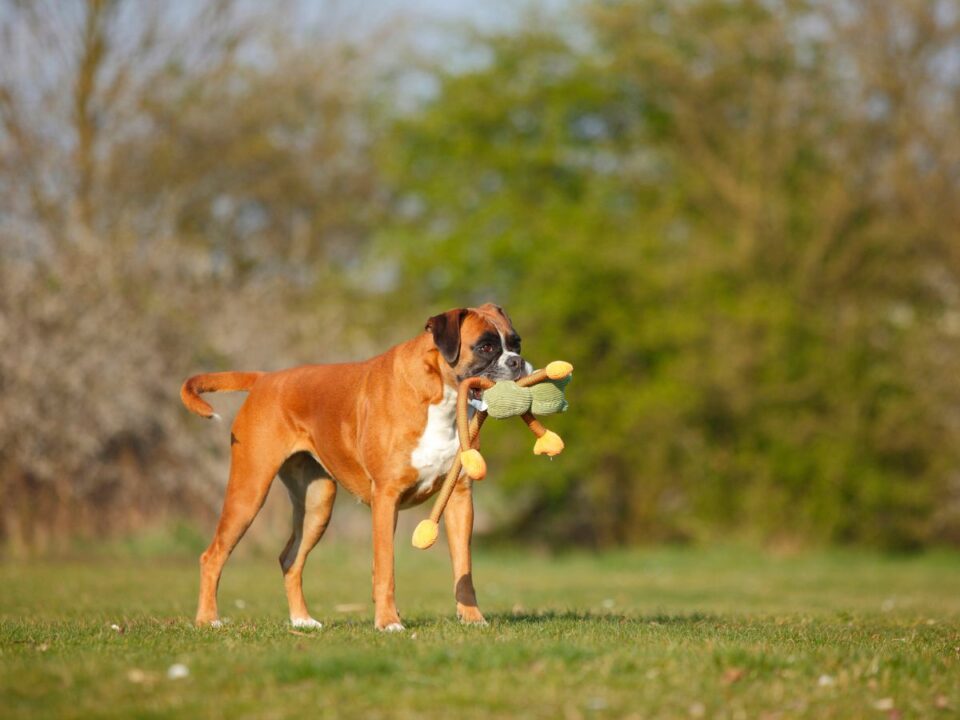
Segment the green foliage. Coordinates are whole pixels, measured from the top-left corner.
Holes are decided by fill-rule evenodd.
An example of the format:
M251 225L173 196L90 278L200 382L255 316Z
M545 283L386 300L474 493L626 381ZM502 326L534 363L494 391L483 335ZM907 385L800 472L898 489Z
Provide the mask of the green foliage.
M958 460L949 401L925 393L934 359L957 340L936 331L952 305L930 285L934 266L956 282L956 259L946 250L948 230L928 222L943 206L903 189L914 183L932 189L931 172L903 161L905 139L896 123L878 122L860 104L878 98L923 116L922 95L932 82L923 65L912 66L912 76L879 73L887 86L871 79L875 61L892 70L907 61L895 52L877 59L871 42L817 3L704 2L645 2L587 5L576 33L532 29L478 41L490 61L463 72L437 71L438 93L424 108L398 120L381 153L396 196L397 217L382 233L379 247L401 267L399 294L439 307L494 298L511 312L531 360L569 359L577 367L570 414L549 421L571 448L558 462L516 458L518 448L499 430L495 444L510 460L497 464L499 482L524 500L514 528L537 537L611 543L735 535L763 540L857 542L905 548L950 534L934 519ZM930 54L950 44L929 31L924 8L913 7L914 43ZM853 23L870 23L885 11L855 3ZM803 33L812 17L828 31ZM960 208L960 192L954 182L948 196Z
M407 337L438 309L495 300L511 311L533 362L567 358L577 366L569 413L545 421L567 440L568 452L553 462L529 454L529 436L510 423L491 423L483 438L496 481L483 486L489 514L495 490L506 489L509 535L604 545L656 540L855 543L902 548L960 540L960 250L959 15L948 2L852 0L638 0L574 3L571 17L555 4L500 34L469 36L413 85L437 89L424 103L401 81L412 66L392 50L402 26L387 19L376 29L356 7L316 14L297 2L172 4L73 0L62 14L55 3L7 3L0 15L0 53L0 453L0 542L23 554L219 509L229 447L217 426L189 419L175 397L181 379L201 370L263 368L368 357ZM483 523L501 530L495 511Z

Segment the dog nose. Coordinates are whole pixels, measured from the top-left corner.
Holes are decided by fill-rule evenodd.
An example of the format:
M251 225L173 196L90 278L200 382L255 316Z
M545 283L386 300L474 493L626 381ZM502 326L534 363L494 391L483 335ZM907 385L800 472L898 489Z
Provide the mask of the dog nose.
M511 355L506 359L505 363L507 367L511 370L516 371L523 367L523 362L522 358L518 355Z

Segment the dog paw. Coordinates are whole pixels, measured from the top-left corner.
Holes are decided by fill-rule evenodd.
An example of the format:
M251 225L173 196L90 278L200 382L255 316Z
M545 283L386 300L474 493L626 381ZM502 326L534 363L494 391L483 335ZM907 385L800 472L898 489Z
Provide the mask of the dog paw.
M224 622L219 619L215 619L210 621L206 625L211 628L215 629L219 629L224 626Z
M490 624L482 615L474 617L466 617L462 615L457 615L457 620L459 620L461 625L472 625L475 627L485 627Z
M406 629L402 624L398 622L394 622L387 625L383 627L378 629L384 632L394 633L395 632L402 632Z
M486 626L489 624L477 608L468 608L463 610L458 611L457 616L462 625Z
M290 621L292 626L299 629L314 629L318 630L323 627L322 623L309 616L306 618L295 618L291 617Z

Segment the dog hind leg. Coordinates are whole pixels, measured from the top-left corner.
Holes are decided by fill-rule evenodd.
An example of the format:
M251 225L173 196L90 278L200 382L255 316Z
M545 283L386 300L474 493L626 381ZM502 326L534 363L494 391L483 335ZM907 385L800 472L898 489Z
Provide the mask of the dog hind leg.
M284 576L284 583L289 606L291 624L295 627L320 628L321 624L310 616L303 593L302 584L302 574L307 556L323 535L329 523L336 495L336 483L330 479L320 464L303 454L291 457L280 470L280 476L287 488L292 504L293 532L279 559Z
M217 590L224 565L229 556L252 522L262 506L283 458L274 456L263 450L238 444L233 445L230 473L222 512L212 542L200 557L200 589L197 614L195 621L197 625L219 625L217 602Z

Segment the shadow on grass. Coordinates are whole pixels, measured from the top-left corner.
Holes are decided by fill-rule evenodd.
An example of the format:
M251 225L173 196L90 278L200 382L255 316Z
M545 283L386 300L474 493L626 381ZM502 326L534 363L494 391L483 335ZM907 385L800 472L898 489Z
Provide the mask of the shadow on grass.
M455 626L482 631L492 626L502 628L543 626L559 623L582 625L592 625L597 627L631 625L660 625L678 627L717 623L722 621L721 616L704 613L633 615L614 613L569 610L559 611L549 611L516 613L510 612L490 613L486 615L488 625L473 625L445 615L427 617L403 618L403 624L407 633L397 633L396 637L402 638L409 632ZM373 630L373 619L352 618L324 620L324 629L353 631ZM304 633L284 626L284 630L293 630L292 634L299 635ZM385 633L384 637L390 637L391 633Z
M629 624L686 625L699 624L718 620L720 616L704 613L633 615L601 612L579 611L544 611L542 612L505 613L496 613L487 615L488 622L506 625L542 624L559 621L564 622L606 624Z

